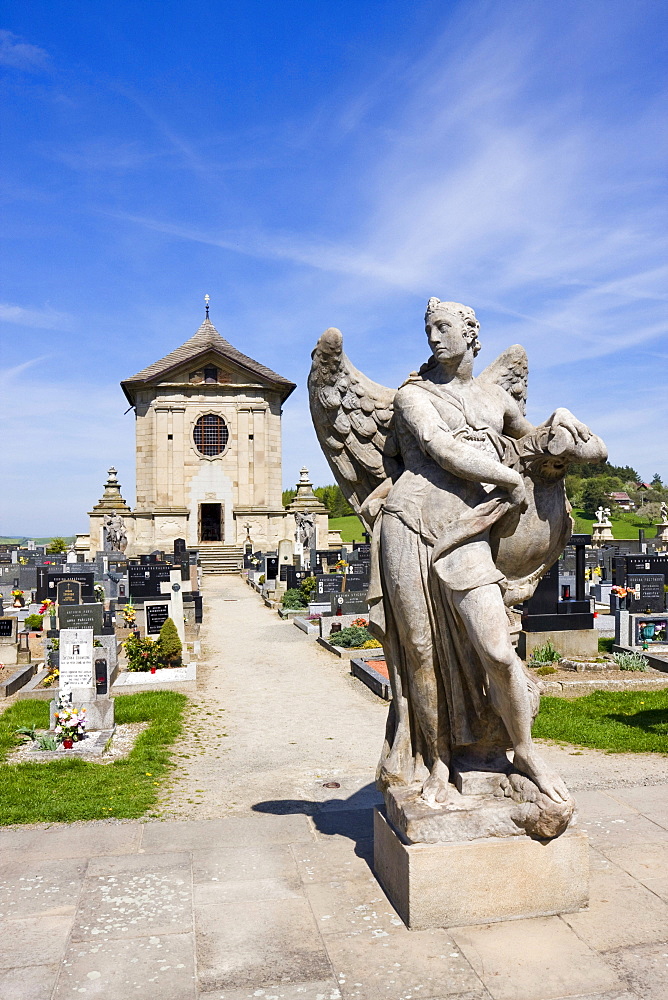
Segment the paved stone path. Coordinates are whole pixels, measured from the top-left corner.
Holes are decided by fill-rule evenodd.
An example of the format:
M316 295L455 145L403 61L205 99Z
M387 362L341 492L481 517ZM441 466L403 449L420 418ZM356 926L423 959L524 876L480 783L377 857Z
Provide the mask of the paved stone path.
M0 829L0 1000L63 1000L75 997L119 1000L363 1000L665 1000L668 996L668 779L665 758L575 754L568 748L549 748L579 786L580 823L592 840L591 908L578 914L432 931L408 932L387 902L370 870L372 780L386 709L346 674L346 667L289 624L279 621L240 580L207 581L208 626L204 637L210 665L200 672L199 708L188 724L201 746L184 750L183 771L162 804L168 822L112 822ZM637 784L619 788L617 781L630 759ZM322 788L331 779L340 782L341 789Z

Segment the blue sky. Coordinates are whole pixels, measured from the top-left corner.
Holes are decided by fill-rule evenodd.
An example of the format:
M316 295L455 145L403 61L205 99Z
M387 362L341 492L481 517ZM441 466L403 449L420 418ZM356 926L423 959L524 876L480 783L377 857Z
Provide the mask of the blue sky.
M24 0L6 11L0 34L3 119L1 282L2 494L0 533L41 534L87 531L86 513L101 493L107 467L114 463L130 503L134 492L134 423L118 383L184 342L203 319L203 294L210 293L213 323L235 346L300 384L284 412L284 483L290 486L305 462L319 484L333 480L310 427L305 386L312 348L323 328L339 326L352 361L379 383L396 386L426 358L422 316L429 295L471 304L481 320L482 368L510 343L523 343L530 358L529 417L539 423L559 404L570 408L607 440L611 461L668 479L666 364L666 69L667 7L661 2L382 0L311 0L133 3L122 0Z

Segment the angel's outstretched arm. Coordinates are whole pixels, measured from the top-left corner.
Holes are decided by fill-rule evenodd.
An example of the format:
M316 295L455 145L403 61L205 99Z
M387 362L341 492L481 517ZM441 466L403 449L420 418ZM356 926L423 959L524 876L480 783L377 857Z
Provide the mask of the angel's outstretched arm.
M458 477L469 481L491 483L512 491L524 489L520 474L490 456L455 437L425 393L417 387L409 385L399 390L395 399L395 410L398 419L402 420L419 445L422 451L436 461L440 466Z

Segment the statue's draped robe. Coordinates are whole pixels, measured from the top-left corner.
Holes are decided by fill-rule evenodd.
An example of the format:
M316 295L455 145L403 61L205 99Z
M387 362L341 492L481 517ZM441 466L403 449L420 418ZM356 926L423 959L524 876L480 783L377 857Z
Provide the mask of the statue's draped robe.
M374 527L372 580L369 595L372 626L383 638L393 689L393 703L378 775L382 784L422 780L433 763L426 746L425 733L433 723L434 713L426 711L425 704L437 705L439 744L451 750L473 744L483 753L511 745L500 717L493 710L488 678L454 605L453 593L494 583L504 588L504 576L494 563L492 531L503 531L503 520L510 510L506 495L500 489L455 475L438 464L457 438L502 463L512 445L502 434L503 416L500 400L497 407L474 407L446 386L417 377L398 391L395 403L396 428L405 470L389 492Z

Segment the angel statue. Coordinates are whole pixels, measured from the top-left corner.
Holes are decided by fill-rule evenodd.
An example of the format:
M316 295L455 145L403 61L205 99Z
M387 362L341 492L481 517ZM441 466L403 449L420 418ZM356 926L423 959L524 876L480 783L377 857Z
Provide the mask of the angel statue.
M310 550L314 545L316 528L314 515L311 513L296 511L294 515L296 524L295 533L295 541L302 544L304 551Z
M372 567L369 593L370 629L384 647L393 695L376 779L385 796L388 817L409 841L437 841L527 832L553 838L567 828L575 806L563 781L538 754L530 732L539 704L539 689L515 650L520 613L512 610L532 595L541 577L558 558L573 529L563 481L570 462L601 462L608 456L604 443L566 409L559 408L544 423L534 427L525 417L528 364L524 348L513 345L476 377L472 371L479 349L479 325L471 307L430 298L424 320L431 357L395 391L376 384L355 368L343 352L341 332L329 328L316 343L309 380L310 406L318 438L342 491L372 533Z

